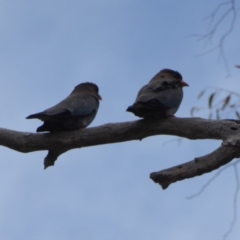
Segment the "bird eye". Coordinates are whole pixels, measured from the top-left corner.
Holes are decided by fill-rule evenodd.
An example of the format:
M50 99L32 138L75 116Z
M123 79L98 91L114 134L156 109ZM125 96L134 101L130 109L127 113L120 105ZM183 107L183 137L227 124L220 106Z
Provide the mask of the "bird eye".
M162 75L159 77L164 78L164 75Z

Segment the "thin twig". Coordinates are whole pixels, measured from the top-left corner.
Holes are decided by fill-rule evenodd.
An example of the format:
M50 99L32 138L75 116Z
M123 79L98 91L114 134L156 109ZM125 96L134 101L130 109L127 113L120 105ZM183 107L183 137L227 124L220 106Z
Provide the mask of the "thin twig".
M207 43L209 43L213 38L223 21L226 20L227 16L231 13L232 13L232 19L230 23L229 29L222 35L217 46L215 46L208 50L202 53L195 56L198 57L206 55L211 53L217 50L219 50L219 58L223 60L225 68L227 72L227 78L230 74L230 73L226 56L224 48L224 44L226 39L232 32L234 28L236 21L237 15L236 4L235 0L231 0L219 4L212 13L211 15L204 19L209 19L211 28L207 33L203 34L197 34L191 35L195 37L196 37L198 41L207 40L206 44ZM226 5L230 5L230 7L222 14L220 18L215 21L216 14L218 13L221 8ZM214 21L216 23L213 25Z
M186 199L190 200L188 199L192 199L202 194L207 187L217 178L220 174L228 168L240 162L240 160L238 160L234 163L231 163L223 167L216 172L202 187L198 192L194 194L187 197L186 198Z
M236 187L234 195L233 204L233 218L229 228L227 232L224 234L223 239L224 240L226 240L229 235L232 231L236 223L237 219L237 210L238 210L237 208L238 196L240 188L239 174L238 173L237 163L239 163L239 161L232 164L234 168L235 177L236 181Z

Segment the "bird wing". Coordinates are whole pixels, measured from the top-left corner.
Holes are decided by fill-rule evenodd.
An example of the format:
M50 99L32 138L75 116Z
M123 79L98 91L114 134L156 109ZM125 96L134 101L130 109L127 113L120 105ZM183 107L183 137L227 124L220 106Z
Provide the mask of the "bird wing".
M44 121L51 118L55 116L58 117L62 118L72 116L79 117L83 117L91 114L92 112L97 110L99 105L97 98L92 95L81 93L83 94L78 94L70 95L65 99L51 108L45 110L45 111L34 114L31 115L27 117L27 119L36 118L40 119Z
M98 109L99 103L97 99L93 96L89 94L86 94L82 93L84 94L71 95L61 102L53 107L44 111L48 116L51 116L61 114L68 112L71 116L85 116L90 114Z
M165 88L163 87L161 82L155 82L153 83L149 83L149 84L142 87L139 92L137 97L136 102L147 102L151 101L156 100L163 105L168 108L174 108L179 106L181 102L183 95L183 93L182 88Z

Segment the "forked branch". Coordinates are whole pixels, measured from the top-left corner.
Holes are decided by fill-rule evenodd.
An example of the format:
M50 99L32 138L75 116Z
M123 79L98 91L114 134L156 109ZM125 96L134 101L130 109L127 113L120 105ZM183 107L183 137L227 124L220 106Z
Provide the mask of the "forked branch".
M114 143L136 140L141 140L147 137L158 135L172 135L192 139L214 139L223 141L222 146L209 155L196 159L191 162L158 172L151 174L151 178L165 189L172 183L184 179L197 176L211 171L229 162L240 154L240 121L234 120L210 120L198 118L170 118L161 120L143 120L119 123L111 123L96 127L70 132L46 133L45 134L20 132L0 128L0 145L4 146L17 151L26 153L36 151L48 150L49 152L44 162L45 168L54 165L55 160L63 153L71 149Z

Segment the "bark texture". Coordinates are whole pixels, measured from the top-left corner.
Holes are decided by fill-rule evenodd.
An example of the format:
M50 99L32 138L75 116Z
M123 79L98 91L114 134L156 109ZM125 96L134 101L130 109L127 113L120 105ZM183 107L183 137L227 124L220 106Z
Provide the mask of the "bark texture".
M143 120L119 123L111 123L100 126L71 132L49 133L33 133L21 132L0 128L0 145L4 146L17 151L26 153L36 151L47 150L49 151L44 161L44 168L54 165L54 163L61 154L71 149L121 142L136 140L141 140L144 138L156 135L172 135L186 138L194 140L197 139L211 139L222 140L221 146L216 150L206 156L198 157L189 162L167 169L156 172L150 174L150 178L155 182L161 185L165 190L171 183L204 174L214 170L229 162L240 155L240 121L234 120L209 120L198 118L169 118L164 120Z

